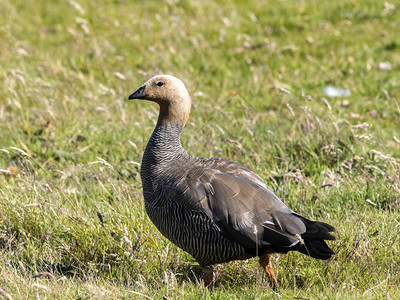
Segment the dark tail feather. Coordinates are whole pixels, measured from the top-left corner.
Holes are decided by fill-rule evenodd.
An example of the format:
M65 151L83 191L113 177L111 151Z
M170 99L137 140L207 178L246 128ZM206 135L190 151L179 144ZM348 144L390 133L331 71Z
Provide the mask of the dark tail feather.
M324 240L304 240L303 244L299 243L294 246L291 250L296 250L302 253L317 259L328 260L332 255L336 254L329 247Z
M330 233L335 232L336 232L336 229L332 226L326 223L317 221L312 221L305 218L301 216L297 215L298 217L302 219L303 222L306 227L306 232L301 235L303 239L314 240L336 240L335 236L334 236Z
M337 240L331 233L337 231L334 227L328 224L323 222L313 221L307 219L300 216L306 227L306 232L301 235L304 243L299 243L295 245L292 249L315 258L325 260L330 258L334 253L329 247L324 240Z

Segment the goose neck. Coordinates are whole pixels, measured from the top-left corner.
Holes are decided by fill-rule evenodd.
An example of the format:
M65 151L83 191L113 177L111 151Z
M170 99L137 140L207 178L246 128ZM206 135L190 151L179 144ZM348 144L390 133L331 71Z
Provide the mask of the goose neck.
M150 165L157 169L165 167L167 165L172 163L178 159L183 159L189 156L184 149L181 144L180 139L180 135L182 131L182 125L173 125L170 124L166 125L157 125L146 147L143 158L142 165Z

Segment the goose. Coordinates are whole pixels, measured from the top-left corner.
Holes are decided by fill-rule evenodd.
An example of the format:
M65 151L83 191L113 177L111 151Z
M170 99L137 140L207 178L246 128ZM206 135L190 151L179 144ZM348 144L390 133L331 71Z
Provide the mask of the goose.
M181 146L180 135L189 117L191 106L191 99L183 82L172 75L158 75L151 78L129 96L130 100L135 99L152 101L159 105L159 113L157 123L144 152L141 167L141 176L145 208L148 216L160 232L171 242L191 255L202 268L204 284L209 287L215 280L214 269L217 264L257 257L261 266L267 274L273 288L277 290L278 284L271 263L271 254L276 253L286 253L290 251L297 251L317 259L328 260L334 253L324 240L335 240L333 233L337 230L332 226L323 222L312 221L296 213L281 201L258 175L239 163L223 158L203 158L192 156Z

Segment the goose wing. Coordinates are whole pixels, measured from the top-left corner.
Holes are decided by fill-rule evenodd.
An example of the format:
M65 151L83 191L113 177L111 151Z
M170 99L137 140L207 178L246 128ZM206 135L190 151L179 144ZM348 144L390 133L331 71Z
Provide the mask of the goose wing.
M334 228L310 229L304 221L306 220L292 211L269 190L248 179L214 169L202 167L192 167L174 184L164 184L165 191L170 200L178 202L188 208L201 211L208 215L218 226L226 237L242 245L251 252L255 253L259 250L268 247L280 248L291 247L299 242L299 238L308 231L315 231L316 239L335 239L329 232Z

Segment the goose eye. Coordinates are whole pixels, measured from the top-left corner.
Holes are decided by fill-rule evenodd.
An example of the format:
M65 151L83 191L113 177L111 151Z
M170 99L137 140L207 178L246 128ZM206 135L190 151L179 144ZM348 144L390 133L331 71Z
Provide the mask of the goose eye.
M157 81L156 84L158 87L162 87L164 84L164 82L162 81Z

